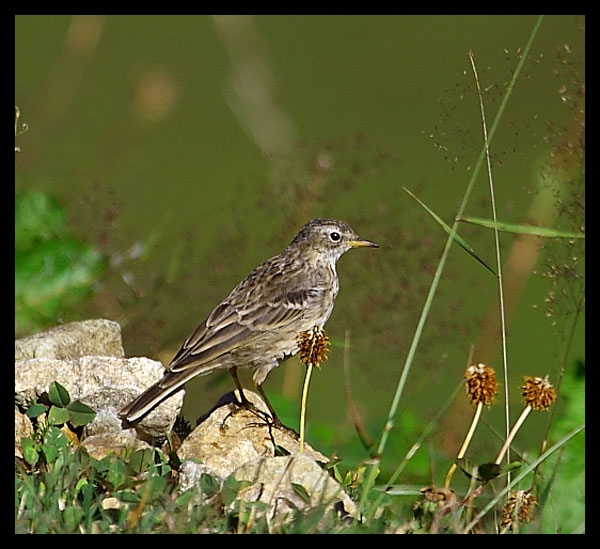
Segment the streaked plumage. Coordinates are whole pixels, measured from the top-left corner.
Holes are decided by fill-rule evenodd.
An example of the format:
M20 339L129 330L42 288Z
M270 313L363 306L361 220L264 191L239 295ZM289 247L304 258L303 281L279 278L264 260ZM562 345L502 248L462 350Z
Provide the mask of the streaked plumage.
M360 238L346 222L322 219L317 219L306 223L283 252L259 265L243 280L229 294L196 329L174 357L163 378L144 392L120 412L120 416L130 422L136 421L194 377L208 374L216 370L229 369L242 396L236 368L254 369L253 382L274 413L261 387L270 371L286 358L298 352L297 339L300 332L309 330L316 326L323 327L330 316L339 290L336 262L342 254L354 247L377 247L376 243Z

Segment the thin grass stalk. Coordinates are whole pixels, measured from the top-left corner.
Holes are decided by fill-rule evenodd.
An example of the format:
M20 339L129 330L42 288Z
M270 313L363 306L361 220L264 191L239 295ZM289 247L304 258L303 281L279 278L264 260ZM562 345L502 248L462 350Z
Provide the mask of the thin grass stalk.
M503 367L505 398L505 427L507 440L510 432L510 415L509 382L506 337L506 318L503 286L502 265L502 261L498 228L494 225L494 240L496 256L496 269L498 285L499 307L501 330L502 363ZM497 214L494 185L490 155L485 108L483 100L483 93L480 84L478 72L475 62L473 52L469 52L469 56L478 93L486 162L488 173L488 177L492 217L495 225L498 221ZM506 453L507 462L510 462L510 450L507 446Z
M413 337L405 363L390 408L377 450L377 457L369 463L359 503L359 517L378 473L379 469L378 465L387 444L390 432L393 428L400 400L421 336L434 297L437 290L446 261L458 227L459 220L464 212L487 152L485 146L481 151L472 173L443 251ZM507 88L488 134L487 148L491 144L507 104L511 96L517 81L542 22L544 16L539 16L530 35L521 57Z

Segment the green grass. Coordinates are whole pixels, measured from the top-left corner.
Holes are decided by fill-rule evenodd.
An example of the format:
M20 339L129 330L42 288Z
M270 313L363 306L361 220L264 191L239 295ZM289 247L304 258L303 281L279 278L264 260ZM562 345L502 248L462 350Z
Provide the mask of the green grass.
M312 533L462 532L473 518L484 531L493 532L496 528L494 517L502 502L504 476L484 482L478 482L469 505L458 501L445 512L416 486L388 484L371 486L365 483L366 463L345 472L335 467L333 473L356 503L362 502L367 512L354 520L332 515L324 516L325 510L317 509L308 514L298 513L293 521L275 525L261 514L263 503L240 503L236 496L241 484L229 479L222 486L209 475L204 475L199 485L182 493L178 485L177 462L158 449L129 452L97 459L90 456L73 435L82 432L78 428L93 417L76 406L76 427L69 417L52 411L53 407L74 407L63 389L54 391L52 406L31 405L29 414L35 423L35 434L22 442L24 459L17 459L15 474L15 532L20 533ZM551 438L560 441L538 459L513 471L518 488L535 490L538 502L532 523L518 528L520 532L578 532L584 529L584 415L583 402L584 382L582 369L570 368L561 396L567 403L566 412L556 419Z

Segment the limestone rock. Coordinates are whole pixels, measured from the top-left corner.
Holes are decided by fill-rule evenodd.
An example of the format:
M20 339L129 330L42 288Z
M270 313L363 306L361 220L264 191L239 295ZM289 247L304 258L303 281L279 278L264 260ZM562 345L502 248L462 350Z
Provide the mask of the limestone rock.
M92 433L109 430L117 433L121 428L121 421L117 415L119 410L149 386L160 379L165 371L161 363L144 357L128 358L130 359L101 356L85 356L71 360L62 360L46 358L39 358L17 361L15 365L15 393L17 402L26 403L35 401L42 393L47 392L52 381L56 381L66 388L72 400L79 400L94 409L98 414L94 422L87 426L87 430ZM144 418L135 428L146 437L164 436L171 429L183 403L183 390L166 400ZM107 425L112 425L113 429L99 428L100 421Z
M297 512L306 513L317 509L324 510L325 513L338 512L344 516L356 514L356 506L342 488L340 484L312 459L303 453L289 456L263 457L246 463L237 469L233 475L236 480L247 485L238 492L235 505L240 501L265 503L266 507L258 507L258 513L264 513L268 523L278 526L288 520L292 520Z
M113 321L102 319L94 319L85 321L68 323L40 333L24 338L15 341L15 360L22 360L41 357L67 360L88 355L111 356L122 358L124 354L121 337L120 325Z
M261 412L241 408L234 393L228 393L214 409L210 412L184 441L178 451L178 457L182 460L195 458L202 463L202 470L221 480L227 477L243 464L261 457L275 456L279 453L290 453L295 454L299 452L299 442L296 432L273 424L268 414L268 410L258 395L247 390L243 393ZM327 463L328 458L305 444L304 454L321 463Z

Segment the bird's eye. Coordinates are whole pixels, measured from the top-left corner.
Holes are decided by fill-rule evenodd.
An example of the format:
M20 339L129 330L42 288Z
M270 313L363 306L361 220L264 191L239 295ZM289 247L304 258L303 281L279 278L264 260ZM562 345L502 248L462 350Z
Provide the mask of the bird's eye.
M341 239L341 235L337 232L334 231L330 233L330 239L334 242L339 242Z

